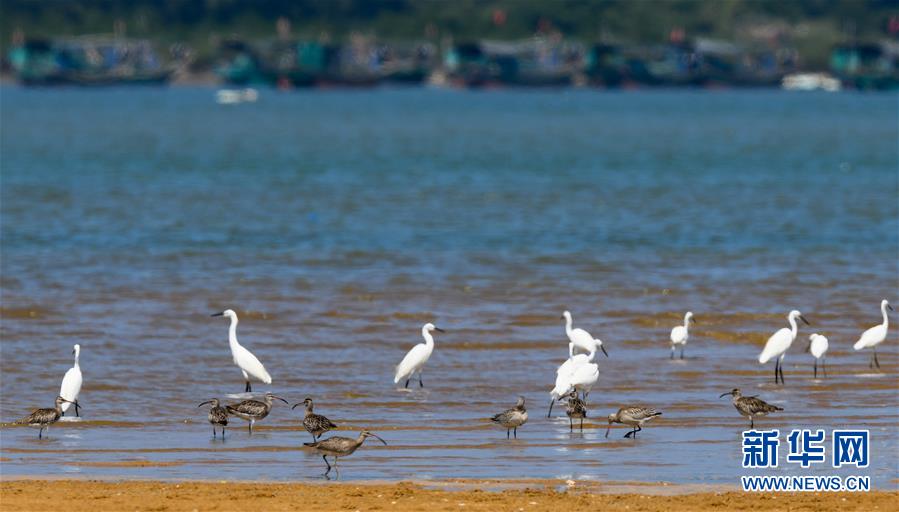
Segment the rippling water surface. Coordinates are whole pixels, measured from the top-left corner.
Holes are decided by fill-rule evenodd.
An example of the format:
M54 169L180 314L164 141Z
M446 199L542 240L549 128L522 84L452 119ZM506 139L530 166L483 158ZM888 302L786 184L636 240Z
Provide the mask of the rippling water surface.
M263 93L259 104L221 107L208 89L24 90L1 89L2 359L0 418L7 423L53 401L75 342L82 346L84 420L52 426L49 439L38 442L34 430L6 425L0 431L3 474L142 478L319 479L321 458L301 448L300 412L278 403L251 438L236 418L225 442L214 441L199 402L243 391L241 373L230 361L226 321L208 314L233 307L242 319L237 334L271 371L274 391L294 403L312 395L319 411L353 434L365 427L385 437L390 446L369 444L341 464L343 479L508 477L735 484L740 473L740 433L747 424L720 394L736 386L786 409L757 425L779 429L861 427L872 430L873 462L865 471L879 487L896 487L899 440L899 352L894 328L879 352L883 373L869 371L867 355L850 350L860 331L880 321L879 299L899 299L899 176L896 95L804 95L775 92L469 92L397 90ZM561 406L545 418L555 369L568 355L560 314L565 308L608 347L584 432L570 432ZM446 329L424 374L425 390L396 391L391 372L428 320ZM773 368L754 361L768 335L786 325L785 314L796 307L810 320L785 360L786 387L773 386ZM634 440L622 439L624 427L604 438L606 415L627 404L651 405L665 413ZM531 418L513 442L485 419L512 404L519 393L527 398ZM667 334L689 308L698 319L683 361L668 360ZM830 337L828 379L812 380L812 358L803 352L811 331ZM804 471L783 462L769 472L834 474L828 463Z

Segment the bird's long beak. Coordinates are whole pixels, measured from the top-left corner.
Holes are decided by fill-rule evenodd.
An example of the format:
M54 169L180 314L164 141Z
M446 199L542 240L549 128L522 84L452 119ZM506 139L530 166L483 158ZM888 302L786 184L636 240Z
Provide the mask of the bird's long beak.
M438 332L445 333L446 331L438 327L434 327L436 328L434 330Z
M273 394L272 398L274 398L278 399L282 401L286 404L289 405L289 402L283 398L282 398L278 396L274 396Z
M895 311L893 307L889 304L887 304L887 308L892 311Z
M377 439L383 443L385 445L387 445L386 441L383 440L383 439L376 435L372 433L368 433L368 435Z
M604 346L602 345L600 345L600 348L601 350L608 359L609 356Z
M209 316L213 317L217 317L225 315L224 314L224 312L218 312L220 313L215 313Z
M697 324L697 322L694 317L690 317L692 318L690 320L692 324Z
M610 421L609 421L606 433L605 432L605 437L608 438L610 431L612 422Z
M549 417L550 419L551 415L552 408L554 404L554 400L551 399L549 410L547 416L548 419Z
M203 406L204 405L210 404L214 401L211 400L209 400L199 404L198 407L198 408Z
M304 402L294 404L291 408L292 410L296 408L297 406L304 405Z
M799 315L799 317L805 324L810 326L810 324L808 320L802 315Z
M727 392L720 395L719 398L721 398L728 395L732 395L734 393L732 392Z

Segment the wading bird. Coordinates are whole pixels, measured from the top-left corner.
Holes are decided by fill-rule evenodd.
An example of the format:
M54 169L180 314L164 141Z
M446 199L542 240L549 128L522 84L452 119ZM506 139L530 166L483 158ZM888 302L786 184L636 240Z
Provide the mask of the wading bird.
M225 428L228 423L228 410L224 407L220 406L220 401L216 398L198 404L198 408L211 403L212 406L208 413L208 421L213 427L213 435L216 439L216 426L221 427L223 441L225 437Z
M742 396L741 391L736 388L729 392L721 394L719 398L732 394L732 401L734 406L742 416L750 418L750 428L754 428L754 418L766 416L772 412L783 411L783 408L769 404L760 399L755 396L747 397Z
M252 434L252 428L256 421L264 419L271 411L273 404L273 399L277 399L282 401L286 404L290 404L285 399L274 395L270 392L267 392L263 401L249 399L236 404L225 406L228 413L243 419L249 421L249 433Z
M327 459L330 454L334 459L334 467L339 473L338 462L338 458L342 456L348 456L354 453L364 442L367 437L374 437L386 445L388 444L378 436L364 429L356 439L339 436L334 436L327 439L310 443L304 443L304 445L317 451L323 458L326 463L327 468L325 475L329 473L332 468Z
M551 412L554 402L567 395L573 389L583 393L583 399L586 404L587 396L599 378L598 365L593 362L595 354L595 349L588 354L578 354L571 357L557 369L557 375L554 388L550 391L551 401L547 417L551 417Z
M313 442L324 433L338 426L326 417L322 415L313 413L313 400L307 396L302 403L293 404L292 410L301 404L305 406L305 414L302 423L304 427L309 433L313 435Z
M431 331L446 332L441 329L436 327L431 323L427 323L422 328L421 333L426 343L417 344L409 351L396 368L394 383L398 384L401 380L405 379L405 388L408 388L409 382L416 372L418 372L419 384L423 389L422 374L422 370L432 353L434 348L434 341Z
M642 425L656 417L661 415L662 413L651 408L639 407L624 407L608 416L608 425L605 437L608 437L612 423L618 423L631 426L633 429L624 435L625 438L636 437L636 433L642 430Z
M786 351L790 348L797 335L798 331L796 320L798 318L802 320L806 325L810 325L803 315L797 310L793 310L787 316L791 328L783 328L779 330L769 338L763 350L759 356L758 360L760 364L764 364L773 358L776 358L775 373L775 383L784 383L782 364Z
M67 370L62 381L59 395L66 400L61 407L63 417L71 404L78 404L77 399L82 386L82 374L79 363L80 351L80 345L76 343L73 347L74 362L73 367ZM78 415L78 407L76 407L76 418Z
M822 364L822 368L825 377L827 376L826 371L826 360L824 357L828 349L828 339L822 335L815 333L810 335L809 340L810 340L808 350L815 359L814 366L814 378L817 379L818 361L821 360Z
M229 336L229 343L234 363L241 369L245 382L245 392L252 392L250 376L266 384L271 384L272 380L269 374L259 360L248 350L239 344L236 334L236 329L239 321L236 313L229 309L222 312L210 315L213 317L223 316L230 319Z
M515 407L493 416L490 420L498 424L507 429L507 440L510 436L510 432L513 432L516 440L517 438L517 428L525 424L529 418L525 406L525 400L523 396L519 396Z
M584 353L590 353L598 349L603 351L607 358L608 355L603 345L601 340L595 338L589 333L583 329L579 328L572 328L572 317L570 312L565 310L561 318L565 320L565 332L570 341L569 346L569 357L573 356L578 349Z
M873 353L872 358L869 364L869 369L875 366L879 369L880 367L876 352L876 346L886 339L888 328L888 318L887 309L893 311L892 307L887 300L883 299L881 303L881 309L883 320L882 324L877 325L868 329L863 333L858 341L853 346L854 350L858 351L867 348L872 348Z
M58 421L62 414L62 404L68 402L64 397L58 396L55 401L55 408L42 408L34 410L30 415L16 422L19 424L26 424L32 427L39 427L39 439L42 439L42 433L46 428L49 433L49 425ZM76 415L81 405L72 402L75 405Z
M570 426L570 431L573 431L573 419L580 419L580 430L583 431L583 422L587 415L586 402L579 398L576 390L572 389L567 398L567 404L566 413L569 418ZM565 396L559 400L566 398Z
M683 325L676 326L672 329L670 334L671 348L670 358L675 359L675 350L678 345L680 348L680 359L684 359L684 349L689 337L689 327L691 323L695 323L692 312L686 312Z

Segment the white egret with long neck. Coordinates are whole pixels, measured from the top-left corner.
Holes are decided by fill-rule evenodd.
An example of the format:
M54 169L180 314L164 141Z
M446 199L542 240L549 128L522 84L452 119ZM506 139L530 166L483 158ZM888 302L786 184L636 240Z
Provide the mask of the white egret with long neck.
M680 359L684 359L684 349L689 337L689 327L691 323L695 323L692 312L687 312L685 315L683 325L676 326L672 329L670 334L671 348L671 353L670 358L674 359L676 347L680 346Z
M876 353L876 346L883 342L886 338L889 324L887 310L893 311L892 307L887 300L883 299L881 303L881 310L883 319L882 323L868 329L863 333L858 341L853 346L854 350L858 351L867 348L871 348L873 352L869 367L875 367L880 368Z
M215 317L222 316L230 319L229 336L229 343L234 363L241 369L245 382L245 392L252 392L250 376L266 384L272 384L271 377L262 364L253 354L239 343L236 334L236 329L239 321L236 313L232 310L228 309L220 313L216 313L210 316Z
M79 360L80 356L80 344L74 344L72 353L74 357L74 362L73 367L67 370L62 381L59 395L65 399L61 406L62 415L64 416L69 407L73 404L78 404L77 399L80 393L83 381ZM79 416L78 406L75 410L76 416Z
M418 373L420 387L423 387L422 376L422 371L423 367L430 357L434 348L434 339L431 332L435 331L440 332L445 332L431 323L426 323L421 330L421 334L425 342L416 345L409 351L396 368L394 382L394 384L398 384L401 380L405 379L405 388L408 388L409 382L416 372Z
M608 358L608 355L601 340L593 337L590 333L583 329L571 327L573 322L571 313L567 310L563 312L562 319L565 319L565 332L570 341L569 346L569 357L573 357L578 349L583 353L589 353L596 350L601 350Z
M798 333L798 329L796 319L800 319L807 325L811 325L798 310L794 310L789 313L787 318L791 328L783 328L779 330L769 338L763 350L759 356L758 360L760 364L764 364L773 358L776 358L775 373L775 383L784 383L783 375L782 364L786 351L790 348Z

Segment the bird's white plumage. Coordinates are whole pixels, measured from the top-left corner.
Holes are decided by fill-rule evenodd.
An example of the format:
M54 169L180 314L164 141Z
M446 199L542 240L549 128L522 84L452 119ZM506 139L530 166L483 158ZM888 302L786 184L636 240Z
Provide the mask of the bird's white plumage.
M588 354L578 354L571 357L559 366L554 387L550 393L554 401L566 395L574 388L580 391L585 391L588 393L598 379L598 365L592 362L595 354L595 350Z
M83 380L79 362L80 352L80 345L76 344L73 348L74 358L74 365L66 372L62 381L59 396L69 401L73 402L77 399L81 389ZM63 401L61 408L63 412L67 411L72 404Z
M881 310L883 319L882 323L864 331L858 341L853 346L854 350L860 350L877 346L886 339L889 324L887 310L889 304L887 300L883 300L881 304Z
M415 345L405 356L396 368L394 383L397 384L402 380L410 377L416 372L421 370L432 354L434 347L434 341L430 332L436 328L433 324L429 323L422 326L422 336L426 342Z
M809 336L810 342L809 351L816 359L820 359L825 354L828 349L829 343L827 338L819 334L815 333Z
M760 364L764 364L774 358L782 357L791 346L798 332L796 320L801 314L799 311L793 310L788 314L788 321L791 327L789 328L783 328L774 333L767 341L763 350L759 356L758 360Z
M266 384L271 384L272 378L257 357L239 343L236 334L236 329L239 322L235 312L229 309L224 311L221 315L230 319L229 336L229 343L232 354L233 362L242 370L245 380L249 381L248 377L252 377Z
M570 311L564 311L563 316L566 322L565 329L570 342L569 345L569 355L573 356L577 350L586 353L594 352L598 347L602 345L602 341L593 337L590 333L583 329L579 328L572 328L572 317Z
M674 345L685 345L689 338L689 322L693 315L692 312L687 312L685 316L683 325L676 326L671 330L670 337L671 343Z

